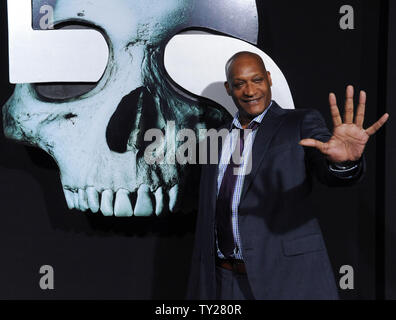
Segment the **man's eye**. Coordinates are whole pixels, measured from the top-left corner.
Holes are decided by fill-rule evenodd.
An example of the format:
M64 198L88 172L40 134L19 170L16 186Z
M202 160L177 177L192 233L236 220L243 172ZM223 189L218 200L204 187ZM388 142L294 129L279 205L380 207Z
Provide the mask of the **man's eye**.
M263 81L263 78L257 78L253 80L255 83L258 83Z
M235 82L234 87L239 88L244 84L242 83L236 83Z

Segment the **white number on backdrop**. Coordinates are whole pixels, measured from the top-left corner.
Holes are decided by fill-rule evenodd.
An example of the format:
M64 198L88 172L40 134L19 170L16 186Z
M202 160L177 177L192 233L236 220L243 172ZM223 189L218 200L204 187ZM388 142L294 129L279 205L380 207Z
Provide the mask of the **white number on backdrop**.
M32 7L31 0L8 0L9 61L10 83L68 82L95 82L99 80L105 70L109 56L107 43L101 33L95 30L51 30L51 25L45 30L32 30ZM51 14L51 10L46 10L44 14ZM52 22L50 18L48 17L48 25Z

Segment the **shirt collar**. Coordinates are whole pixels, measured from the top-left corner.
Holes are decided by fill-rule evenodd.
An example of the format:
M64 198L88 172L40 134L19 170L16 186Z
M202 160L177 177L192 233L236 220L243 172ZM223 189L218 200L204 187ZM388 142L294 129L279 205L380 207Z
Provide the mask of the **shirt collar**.
M269 109L272 105L273 102L272 99L268 107L260 114L253 119L252 120L249 124L253 122L261 123L262 121L262 120ZM231 130L234 127L241 129L243 129L241 123L240 125L239 116L239 111L237 111L234 116L231 126Z

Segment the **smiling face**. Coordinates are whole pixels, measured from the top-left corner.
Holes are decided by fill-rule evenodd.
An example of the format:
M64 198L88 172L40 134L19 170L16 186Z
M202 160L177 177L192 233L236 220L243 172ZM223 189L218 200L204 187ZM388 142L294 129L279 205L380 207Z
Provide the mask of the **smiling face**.
M242 125L246 125L255 117L260 114L269 106L271 99L271 88L272 82L270 72L266 71L264 64L260 57L254 53L243 52L233 56L227 66L227 82L225 82L225 86L228 93L231 96L239 111L239 117Z

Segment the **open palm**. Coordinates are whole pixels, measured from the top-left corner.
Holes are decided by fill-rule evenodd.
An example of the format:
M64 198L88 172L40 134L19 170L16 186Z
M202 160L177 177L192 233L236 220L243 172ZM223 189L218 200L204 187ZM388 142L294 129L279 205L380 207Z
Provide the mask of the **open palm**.
M326 155L327 159L332 162L356 161L361 157L369 137L375 133L388 119L389 115L386 113L377 121L367 129L363 129L366 99L366 93L360 90L359 100L356 115L354 120L354 108L353 101L354 89L351 85L346 88L346 94L344 118L344 123L342 121L337 104L335 94L330 93L329 97L329 101L334 128L332 136L328 142L322 142L318 140L309 138L307 139L302 139L299 143L304 146L317 148L321 152Z

